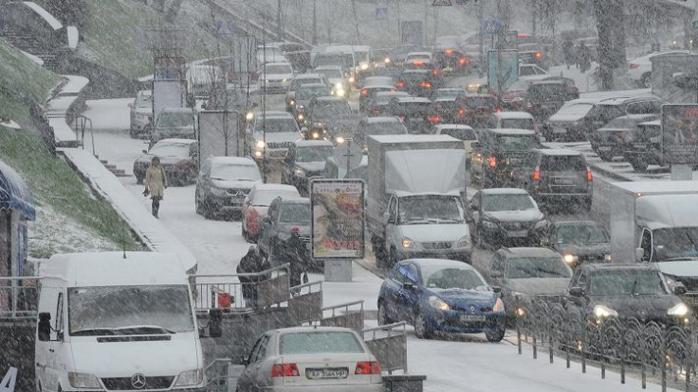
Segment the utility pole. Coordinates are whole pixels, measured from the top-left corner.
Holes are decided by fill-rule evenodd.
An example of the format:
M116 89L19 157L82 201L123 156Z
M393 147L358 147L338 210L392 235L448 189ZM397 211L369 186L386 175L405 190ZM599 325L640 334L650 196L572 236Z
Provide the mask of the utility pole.
M397 20L397 29L398 35L397 33L398 47L401 42L402 42L401 21L400 4L400 0L395 0L397 8L397 14L396 12Z
M282 2L281 0L277 0L277 16L276 20L277 24L277 37L279 41L283 40L283 36L282 17Z
M355 30L356 34L356 43L357 45L361 43L360 32L359 28L358 17L356 7L356 0L352 0L351 2L354 19Z
M312 29L312 44L315 45L317 44L317 0L313 0L313 8Z
M531 0L532 2L532 13L531 11L532 17L532 36L535 40L536 39L537 31L537 22L538 4L538 0Z

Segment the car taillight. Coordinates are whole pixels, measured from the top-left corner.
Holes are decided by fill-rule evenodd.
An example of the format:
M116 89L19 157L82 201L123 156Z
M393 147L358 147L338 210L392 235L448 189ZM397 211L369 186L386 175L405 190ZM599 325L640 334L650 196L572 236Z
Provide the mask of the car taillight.
M375 361L363 361L356 364L355 374L360 375L381 375L381 367L379 362Z
M468 64L468 59L464 57L461 57L458 61L460 65L464 65Z
M400 121L404 123L405 119L406 119L406 116L402 115L399 116Z
M249 207L246 212L246 220L248 223L248 225L252 223L253 224L257 223L256 222L256 218L258 217L258 213L254 207Z
M300 375L297 365L294 363L284 363L280 364L274 364L272 368L271 375L272 378L279 377L295 377Z
M445 55L450 57L454 52L454 50L452 49L445 49Z
M541 59L542 57L542 52L538 51L534 53L534 55L536 59Z
M588 167L586 173L586 178L587 182L592 182L593 180L593 176L592 172Z
M437 124L441 122L441 119L439 115L437 114L431 114L433 115L429 115L427 119L432 125Z
M539 167L536 167L532 174L532 181L536 181L537 182L541 180L541 171Z
M418 85L423 88L431 88L432 86L432 84L430 82L426 81L421 81Z
M406 84L405 81L401 80L398 80L395 85L397 89L401 89L405 88Z
M435 76L439 76L441 73L442 72L438 69L433 69L432 71L432 75Z
M488 166L491 168L495 168L497 164L497 161L495 156L489 156L487 159Z
M630 62L629 67L630 69L634 69L639 68L639 64L631 63Z
M367 90L369 89L364 88L360 90L360 94L365 97L368 96L369 91Z
M457 112L458 116L461 118L465 117L465 109L463 108L459 108Z

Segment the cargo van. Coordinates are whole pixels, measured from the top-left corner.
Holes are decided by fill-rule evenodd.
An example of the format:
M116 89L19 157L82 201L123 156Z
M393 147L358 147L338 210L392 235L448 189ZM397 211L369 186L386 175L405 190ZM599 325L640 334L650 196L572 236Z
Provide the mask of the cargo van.
M147 252L110 252L55 255L41 268L43 277L39 298L35 353L37 391L120 390L160 391L201 388L205 385L203 352L198 332L191 292L185 270L180 266L176 255Z

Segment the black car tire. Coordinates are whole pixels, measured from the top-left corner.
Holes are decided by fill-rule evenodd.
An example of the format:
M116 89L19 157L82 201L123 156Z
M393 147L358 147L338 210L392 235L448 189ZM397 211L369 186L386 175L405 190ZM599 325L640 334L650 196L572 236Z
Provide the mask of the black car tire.
M378 325L385 325L392 324L394 321L390 319L387 315L384 303L384 301L380 301L378 304L377 319Z
M629 162L635 172L644 173L647 171L649 164L645 159L641 158L632 158L634 159L629 159Z
M491 342L496 343L501 342L505 335L505 328L502 326L498 326L496 330L494 331L485 331L485 335L488 341Z
M427 324L423 314L420 312L415 315L414 327L415 335L420 339L431 339L433 336L433 332Z

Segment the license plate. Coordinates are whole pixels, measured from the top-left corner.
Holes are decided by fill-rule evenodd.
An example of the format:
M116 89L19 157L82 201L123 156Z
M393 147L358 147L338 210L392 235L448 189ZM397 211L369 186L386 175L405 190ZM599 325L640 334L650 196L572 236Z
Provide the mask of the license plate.
M562 128L554 128L553 131L553 133L557 134L561 134L566 133L566 129Z
M574 179L564 178L557 178L554 180L555 184L564 185L572 185L574 181L572 180Z
M348 377L348 368L322 368L320 369L306 369L306 377L309 379L343 379Z
M461 315L460 317L460 321L463 322L482 322L486 319L484 315Z
M524 230L521 230L517 231L508 231L508 236L511 237L527 237L528 235L528 231Z

